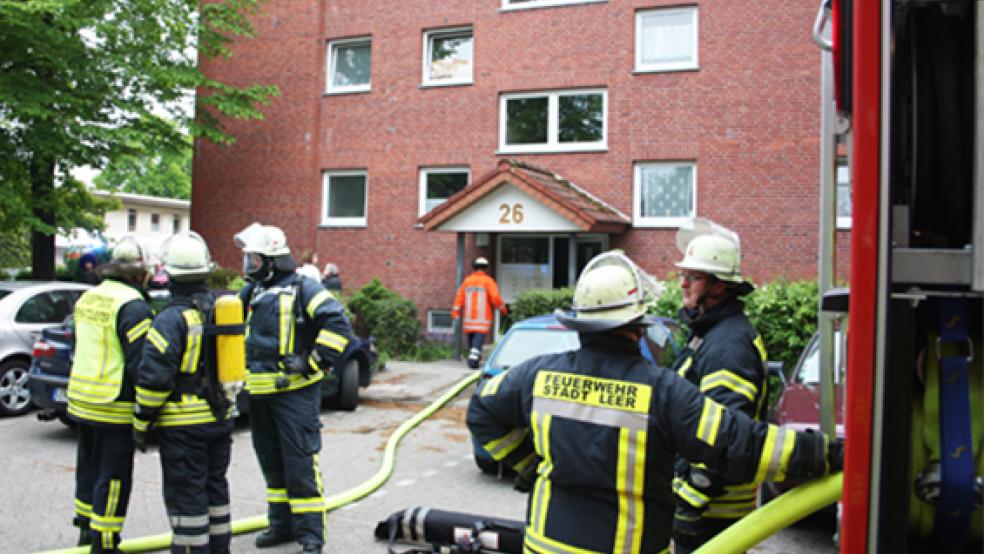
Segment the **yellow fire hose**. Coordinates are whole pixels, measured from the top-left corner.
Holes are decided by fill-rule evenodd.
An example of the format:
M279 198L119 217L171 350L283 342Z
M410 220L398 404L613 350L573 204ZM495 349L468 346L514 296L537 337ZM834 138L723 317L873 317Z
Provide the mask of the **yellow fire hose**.
M356 486L326 499L326 510L330 511L358 500L372 493L388 480L392 473L395 462L396 447L405 435L459 394L465 388L479 379L482 371L475 371L455 385L432 403L399 426L387 441L381 466L373 476ZM120 545L121 550L128 552L143 552L168 549L171 543L172 533L164 533L156 535L125 540ZM260 515L234 521L231 526L233 535L258 531L268 526L267 515ZM40 554L87 554L90 548L86 546L41 552Z
M768 537L789 526L810 514L840 499L842 492L843 474L841 472L798 486L744 517L697 550L694 554L740 554L763 541Z

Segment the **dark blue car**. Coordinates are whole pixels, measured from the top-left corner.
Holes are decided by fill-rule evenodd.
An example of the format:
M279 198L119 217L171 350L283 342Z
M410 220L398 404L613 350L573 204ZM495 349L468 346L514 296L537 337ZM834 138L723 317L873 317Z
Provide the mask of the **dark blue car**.
M32 402L42 410L38 415L39 419L46 420L58 419L67 424L72 425L66 413L67 405L66 391L73 356L74 340L70 318L64 325L43 330L40 337L34 344L28 386L32 394ZM366 339L357 338L351 341L339 360L333 376L327 376L322 383L322 397L328 407L348 411L354 410L358 404L359 388L368 387L378 367L378 355L372 337ZM238 412L243 415L249 411L244 391L237 399Z
M535 356L577 349L580 345L578 333L561 325L553 315L541 315L517 322L509 329L495 347L482 369L482 373L478 385L479 389L483 386L484 382L513 366ZM656 318L657 322L648 332L646 338L641 342L643 355L668 368L680 349L674 339L677 326L676 321L668 318ZM494 474L508 473L509 470L493 460L486 450L476 442L473 436L474 455L477 466L485 473Z

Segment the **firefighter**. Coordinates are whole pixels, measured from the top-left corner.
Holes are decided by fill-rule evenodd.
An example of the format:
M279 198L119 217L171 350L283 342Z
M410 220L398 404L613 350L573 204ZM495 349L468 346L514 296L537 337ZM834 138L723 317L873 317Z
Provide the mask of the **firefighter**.
M316 281L298 276L282 229L254 223L233 237L244 254L244 272L250 281L240 294L247 309L247 332L246 351L248 372L246 386L249 393L250 419L254 447L267 485L269 528L257 537L255 545L261 549L297 539L305 553L320 552L324 543L326 515L318 455L321 449L320 420L321 380L347 346L353 335L340 303Z
M697 388L667 369L651 365L640 353L639 341L650 321L645 311L654 294L651 280L625 255L609 252L595 257L586 267L575 287L573 316L557 311L562 324L579 332L580 349L532 358L487 381L470 402L466 421L472 433L497 461L507 463L519 472L537 463L527 514L524 550L533 553L576 552L663 553L670 541L674 509L672 478L674 458L677 452L716 469L729 479L738 482L817 477L842 468L843 445L819 433L794 431L754 421L700 394Z
M507 315L507 309L494 279L487 273L489 262L485 257L477 257L472 264L474 271L464 279L456 294L453 306L452 317L459 320L464 310L463 323L463 331L467 337L469 348L467 363L470 368L478 368L482 349L486 336L490 332L492 325L493 310L498 309L503 315Z
M163 495L172 531L172 552L228 552L231 537L229 495L226 473L230 460L232 420L229 416L230 403L218 383L213 336L204 332L212 327L214 301L208 290L206 279L214 269L207 246L199 234L189 231L174 235L165 242L162 258L164 269L168 273L171 301L155 318L147 334L136 382L136 406L133 421L134 444L142 451L146 451L147 435L152 425L158 435L163 479Z
M74 310L75 351L67 390L69 415L78 423L74 525L80 528L80 545L91 545L91 552L117 552L132 485L133 443L130 428L134 404L134 382L146 333L150 328L153 315L143 290L149 277L148 259L143 248L132 236L125 236L113 248L110 261L99 268L105 280L81 296Z
M679 317L691 329L688 341L671 368L699 388L704 395L722 405L758 420L766 419L768 393L767 388L766 352L763 341L745 315L741 297L753 291L755 287L742 277L740 270L740 242L737 234L708 220L697 218L678 229L677 243L684 258L675 265L681 270L682 306ZM676 512L674 520L673 541L676 554L692 552L736 521L756 508L757 482L730 482L720 473L678 456L675 470Z

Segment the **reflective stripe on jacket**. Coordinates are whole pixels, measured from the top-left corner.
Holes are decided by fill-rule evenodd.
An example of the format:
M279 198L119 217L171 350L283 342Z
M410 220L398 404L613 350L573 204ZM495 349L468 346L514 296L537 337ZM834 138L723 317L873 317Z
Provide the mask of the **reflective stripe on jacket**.
M150 310L137 289L112 279L106 279L99 285L83 294L76 305L74 313L75 339L75 352L67 390L68 402L68 413L77 418L90 422L129 425L133 407L132 400L122 398L126 380L127 360L124 350L126 344L141 344L151 325ZM139 319L121 325L120 314L124 306L138 300L142 308L134 311Z
M503 309L504 303L496 283L488 274L481 270L474 272L466 277L459 288L454 301L452 314L454 318L462 317L463 332L468 333L488 333L491 329L493 318L493 310L498 309Z
M675 453L720 469L734 483L820 474L825 466L825 452L817 452L816 438L748 419L701 395L696 387L666 369L651 366L639 353L638 344L614 334L581 334L582 349L533 358L486 382L470 402L466 423L478 441L498 460L517 467L538 455L537 476L529 498L525 546L531 552L660 552L669 545L674 509L672 478Z

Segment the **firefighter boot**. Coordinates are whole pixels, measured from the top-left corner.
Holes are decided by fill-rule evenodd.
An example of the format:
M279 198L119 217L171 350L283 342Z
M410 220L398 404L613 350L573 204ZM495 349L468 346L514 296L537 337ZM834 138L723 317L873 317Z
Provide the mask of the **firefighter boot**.
M302 549L300 554L320 554L322 551L322 545L315 543L306 543L301 543Z
M257 548L267 548L293 541L294 539L293 535L286 531L273 528L269 528L256 537L255 544Z
M469 352L467 360L468 366L469 368L476 369L479 367L480 351L478 348L472 347Z

